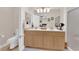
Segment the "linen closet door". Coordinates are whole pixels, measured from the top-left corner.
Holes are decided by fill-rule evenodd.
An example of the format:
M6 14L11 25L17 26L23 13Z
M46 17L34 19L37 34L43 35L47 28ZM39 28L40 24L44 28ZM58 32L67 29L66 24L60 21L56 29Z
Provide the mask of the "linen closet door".
M77 51L75 50L79 50L79 8L75 8L71 10L67 13L67 35L68 47L71 48L71 49Z

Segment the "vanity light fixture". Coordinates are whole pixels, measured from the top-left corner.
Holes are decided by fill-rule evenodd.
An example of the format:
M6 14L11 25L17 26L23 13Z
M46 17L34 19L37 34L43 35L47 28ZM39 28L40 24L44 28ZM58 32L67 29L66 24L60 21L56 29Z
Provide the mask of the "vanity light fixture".
M50 8L45 7L41 7L36 9L37 13L49 13L50 12Z

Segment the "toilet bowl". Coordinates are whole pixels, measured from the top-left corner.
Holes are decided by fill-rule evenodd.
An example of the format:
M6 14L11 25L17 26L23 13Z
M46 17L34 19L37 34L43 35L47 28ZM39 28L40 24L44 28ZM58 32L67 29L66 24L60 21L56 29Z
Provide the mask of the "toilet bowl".
M9 39L8 40L9 45L10 45L9 49L12 49L18 46L18 35L17 35L13 37L12 37Z
M7 51L11 49L13 49L18 46L18 36L16 36L18 35L14 36L8 39L7 41L0 45L0 51Z
M19 38L18 33L19 35L18 28L15 33L15 35L14 35L10 38L7 40L1 40L0 47L0 51L4 51L5 50L6 51L14 48L18 46L18 40ZM4 43L4 41L5 41L5 42Z

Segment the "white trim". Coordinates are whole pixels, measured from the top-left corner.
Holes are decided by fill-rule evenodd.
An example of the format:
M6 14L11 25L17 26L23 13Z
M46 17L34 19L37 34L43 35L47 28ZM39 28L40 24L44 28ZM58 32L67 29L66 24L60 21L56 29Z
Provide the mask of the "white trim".
M69 47L68 48L67 46L68 50L73 51L75 51Z
M25 17L25 9L26 8L22 7L21 6L20 10L19 14L20 13L19 26L19 51L25 50L24 49L24 26L23 28Z
M67 8L64 7L64 18L65 28L64 26L65 32L65 42L67 42Z

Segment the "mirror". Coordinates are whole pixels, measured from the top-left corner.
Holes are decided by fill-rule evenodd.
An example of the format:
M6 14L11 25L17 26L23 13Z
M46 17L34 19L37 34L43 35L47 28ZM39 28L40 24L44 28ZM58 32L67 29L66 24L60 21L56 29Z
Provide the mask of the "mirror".
M57 16L55 19L55 26L58 27L60 22L60 16Z
M62 22L63 24L63 21L61 20L63 17L63 15L61 11L61 8L54 8L52 7L49 13L39 13L37 14L35 10L37 8L33 8L29 7L31 8L27 8L28 10L26 14L25 12L26 22L27 27L31 28L35 28L36 30L36 28L41 29L58 29L60 23ZM38 6L38 8L39 8L39 7Z

